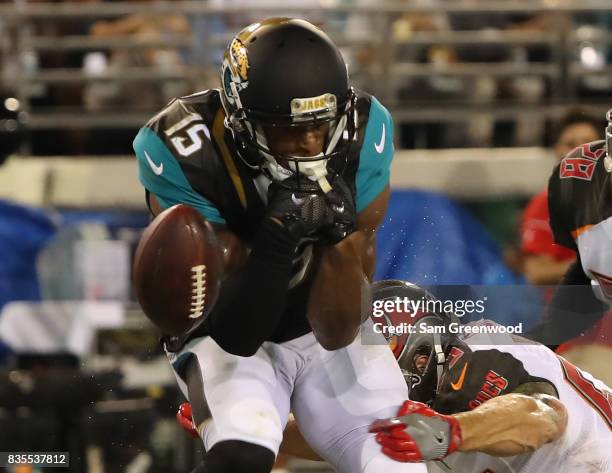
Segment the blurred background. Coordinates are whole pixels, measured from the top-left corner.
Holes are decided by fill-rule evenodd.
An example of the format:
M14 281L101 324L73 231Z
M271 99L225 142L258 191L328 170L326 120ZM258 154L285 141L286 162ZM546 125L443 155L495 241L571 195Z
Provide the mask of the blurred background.
M556 161L578 144L603 138L605 113L612 105L612 5L609 0L515 1L414 0L174 1L0 1L0 451L70 451L70 472L188 472L201 455L201 446L176 426L173 416L182 400L154 329L139 310L130 287L131 258L140 233L149 221L130 145L138 129L171 98L216 86L223 50L232 35L251 22L270 16L299 16L320 25L341 46L354 85L376 95L394 116L397 149L391 179L393 194L387 218L380 232L377 278L403 278L420 284L513 287L514 304L500 304L497 319L534 325L541 315L542 291L529 303L533 287L544 285L549 293L575 255L553 244L547 222L545 184ZM610 384L609 317L582 337L561 348L566 356ZM324 465L290 460L279 464L279 471L329 471ZM27 473L46 470L26 468L5 471Z

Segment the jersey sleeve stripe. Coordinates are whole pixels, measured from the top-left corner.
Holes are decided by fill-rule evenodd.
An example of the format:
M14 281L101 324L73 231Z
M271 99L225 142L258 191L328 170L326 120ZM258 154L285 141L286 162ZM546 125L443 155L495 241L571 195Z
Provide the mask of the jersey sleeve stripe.
M585 225L572 231L571 234L575 241L576 239L582 234L589 230L593 225L591 224L587 225Z
M163 209L182 203L197 209L207 220L217 223L225 223L225 220L213 203L198 193L191 187L178 162L163 142L152 129L143 126L134 140L133 147L137 157L139 177L140 182L148 191L156 196Z
M236 166L225 143L223 134L225 130L224 123L224 114L223 109L219 109L215 117L213 124L213 135L221 153L222 157L230 176L242 205L245 209L247 207L246 200L246 193L241 179Z
M574 390L599 413L602 418L607 424L610 429L612 429L612 393L606 390L598 388L593 382L585 377L580 370L562 357L558 357L563 371L564 377Z

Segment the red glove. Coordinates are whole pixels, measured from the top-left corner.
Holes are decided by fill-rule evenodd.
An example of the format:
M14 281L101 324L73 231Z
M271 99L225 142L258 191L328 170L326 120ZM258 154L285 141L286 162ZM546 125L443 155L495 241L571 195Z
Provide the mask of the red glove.
M197 429L192 418L192 408L191 404L186 402L181 404L176 414L176 419L179 424L190 436L194 438L198 438L199 434Z
M370 427L370 432L377 432L376 441L383 446L382 450L385 455L399 462L417 462L441 459L457 450L463 441L459 423L454 417L443 415L431 409L422 403L407 400L403 404L394 418L377 420Z

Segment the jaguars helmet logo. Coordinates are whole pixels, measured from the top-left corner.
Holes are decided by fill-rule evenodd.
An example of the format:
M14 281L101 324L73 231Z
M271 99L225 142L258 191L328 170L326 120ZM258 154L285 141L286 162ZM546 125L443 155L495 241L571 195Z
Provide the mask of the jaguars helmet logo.
M229 49L230 61L229 61L235 75L239 77L243 81L248 81L248 76L249 64L247 48L239 38L234 38Z

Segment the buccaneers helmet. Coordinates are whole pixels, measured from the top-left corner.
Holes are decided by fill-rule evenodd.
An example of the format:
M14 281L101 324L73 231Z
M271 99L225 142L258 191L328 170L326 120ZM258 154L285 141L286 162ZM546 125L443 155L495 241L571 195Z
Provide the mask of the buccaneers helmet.
M225 123L232 133L241 157L251 168L263 171L274 180L280 182L295 174L305 175L325 189L328 159L338 156L347 159L355 128L355 94L349 84L347 67L338 49L324 32L305 20L285 18L271 18L248 26L232 39L225 53L221 74L221 97L226 116ZM314 126L329 122L329 130L323 152L316 156L284 156L272 153L262 127L293 127Z
M457 339L454 335L450 334L447 328L450 323L458 320L454 314L444 311L443 304L425 289L408 282L397 280L386 280L372 283L372 296L374 301L383 301L390 300L402 302L404 307L412 308L410 313L396 311L384 313L387 325L399 326L407 324L413 327L410 333L386 336L388 342L402 371L408 387L410 399L429 404L433 401L448 353Z

